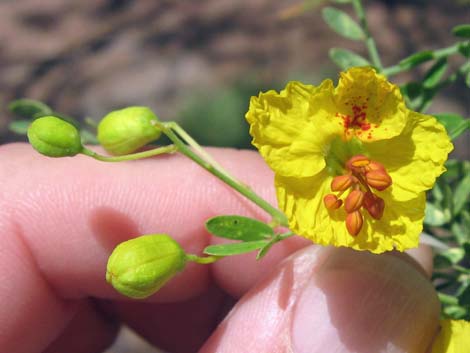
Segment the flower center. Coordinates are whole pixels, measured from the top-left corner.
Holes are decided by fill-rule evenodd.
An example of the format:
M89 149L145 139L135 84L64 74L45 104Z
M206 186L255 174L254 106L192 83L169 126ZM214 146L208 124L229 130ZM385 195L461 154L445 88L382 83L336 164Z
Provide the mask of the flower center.
M341 208L343 205L347 214L345 222L347 230L352 236L356 236L362 228L363 222L363 208L367 211L371 217L378 220L382 217L385 205L384 200L375 194L373 190L382 191L386 189L392 184L392 180L385 168L381 163L371 160L364 155L358 154L349 159L345 164L345 174L334 177L331 183L331 189L334 193L327 194L324 198L324 203L327 208L332 211ZM341 198L348 190L349 192L343 201Z

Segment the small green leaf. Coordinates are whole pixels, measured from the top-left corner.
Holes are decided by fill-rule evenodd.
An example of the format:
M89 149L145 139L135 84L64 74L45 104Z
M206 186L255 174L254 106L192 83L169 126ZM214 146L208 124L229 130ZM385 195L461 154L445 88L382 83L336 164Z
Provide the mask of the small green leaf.
M443 184L443 195L444 197L442 203L442 208L446 217L449 221L452 217L454 208L454 194L452 189L449 184Z
M242 254L257 250L264 247L268 243L267 239L263 241L256 241L235 243L216 245L211 245L205 248L204 251L205 254L219 256L226 256Z
M462 162L458 160L454 159L449 159L445 162L445 166L446 170L442 176L445 180L445 182L449 183L456 179L461 177L461 173L460 173L462 165Z
M356 66L369 66L371 65L369 61L361 56L353 52L346 49L337 48L333 48L329 50L329 55L332 61L337 64L340 68L344 70Z
M10 131L20 135L26 135L27 133L28 128L31 123L31 120L27 119L22 119L20 120L15 120L11 122L10 123L8 127Z
M30 119L36 118L41 116L52 115L53 113L52 109L48 106L40 101L25 98L19 99L14 101L10 103L8 107L11 112L25 118Z
M458 48L459 52L465 57L470 57L470 43L468 40L467 42L463 42L459 43Z
M470 238L470 210L464 210L466 209L462 210L460 215L461 219L461 223L460 224L463 231L464 233L468 235L466 236Z
M458 25L454 27L453 26L452 32L455 36L460 37L466 38L470 38L470 24L461 24L463 25Z
M438 179L431 191L434 198L437 202L439 202L443 200L443 194L442 189L440 185L443 180L444 179Z
M447 69L448 65L447 62L447 58L440 58L427 72L423 80L423 86L426 88L432 88L439 83L439 82L445 73Z
M404 59L399 62L399 66L403 68L404 69L409 69L414 67L422 63L433 59L434 58L433 53L432 51L423 51L414 54Z
M417 82L410 82L406 84L401 86L400 89L406 101L406 103L409 107L414 109L414 108L419 106L422 102L423 98L423 88L421 84Z
M467 314L467 310L464 308L460 306L456 305L452 305L448 306L445 306L442 311L445 316L453 319L457 320L465 318Z
M460 181L455 190L454 197L454 215L458 215L463 208L470 196L470 175L468 175Z
M440 226L446 223L450 220L446 213L433 204L427 202L426 205L424 222L426 225L433 226Z
M457 114L447 113L442 114L434 114L435 118L445 127L448 133L451 140L455 140L459 136L466 130L470 128L470 120L465 119L461 116Z
M462 170L462 175L469 175L470 173L470 161L466 160L461 162Z
M352 0L333 0L333 2L340 4L348 4L352 2Z
M233 215L225 215L223 216L219 216L209 219L206 223L206 228L210 233L219 237L236 240L250 241L261 240L272 237L274 233L273 229L268 225L258 220L246 217Z
M452 264L448 258L440 255L441 254L437 254L436 256L435 254L433 261L433 265L434 269L446 269L453 265Z
M465 77L465 82L466 86L470 88L470 72L468 72Z
M469 239L470 234L466 233L463 229L462 225L456 222L452 222L451 229L452 234L454 235L460 245L465 244Z
M465 252L462 248L458 247L460 248L452 248L437 255L436 257L442 257L448 260L448 261L451 265L459 263L464 257L465 256Z
M403 94L405 94L408 98L412 100L417 98L422 94L423 88L421 84L422 83L414 82L410 82L400 87Z
M334 31L343 36L349 39L356 40L365 40L365 35L363 31L359 25L346 13L342 11L335 8L329 7L325 7L322 12L322 16L325 21Z
M439 292L438 293L438 297L441 302L442 303L448 305L456 305L458 304L458 300L455 296Z

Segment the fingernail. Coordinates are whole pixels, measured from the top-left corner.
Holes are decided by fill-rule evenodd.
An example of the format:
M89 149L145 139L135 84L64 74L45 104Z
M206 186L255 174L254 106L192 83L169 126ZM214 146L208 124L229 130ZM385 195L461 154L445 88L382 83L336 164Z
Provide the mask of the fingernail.
M365 252L359 252L346 249L333 249L301 293L294 309L291 330L292 351L296 353L337 352L357 352L366 353L389 352L422 352L428 346L437 327L439 315L439 304L432 285L410 265L398 258L387 255L375 255Z

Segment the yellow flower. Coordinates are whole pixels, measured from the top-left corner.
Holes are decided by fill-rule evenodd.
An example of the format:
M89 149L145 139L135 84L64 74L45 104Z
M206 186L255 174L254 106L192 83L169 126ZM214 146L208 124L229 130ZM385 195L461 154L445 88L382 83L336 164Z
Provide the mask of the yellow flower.
M350 247L379 253L393 249L402 250L417 246L424 216L425 198L424 192L432 187L436 179L445 169L443 165L453 147L443 126L432 117L411 111L406 107L398 87L388 82L386 78L370 68L353 68L341 74L338 86L334 87L331 80L324 80L320 86L305 85L299 82L291 82L279 93L271 90L251 99L249 110L246 116L254 144L275 174L275 183L279 206L289 219L289 226L296 233L320 244Z
M470 349L470 322L463 321L445 320L441 320L441 330L433 345L432 353L467 353Z

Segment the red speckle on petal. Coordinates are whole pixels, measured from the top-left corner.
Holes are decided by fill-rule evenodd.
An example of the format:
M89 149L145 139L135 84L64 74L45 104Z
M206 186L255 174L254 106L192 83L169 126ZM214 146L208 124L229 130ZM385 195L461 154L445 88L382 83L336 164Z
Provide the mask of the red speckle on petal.
M351 117L347 115L342 116L345 129L353 128L357 128L363 131L367 131L371 128L371 124L367 120L366 111L364 110L368 107L365 105L362 106L354 105L352 106L353 116ZM358 97L359 99L362 97Z

